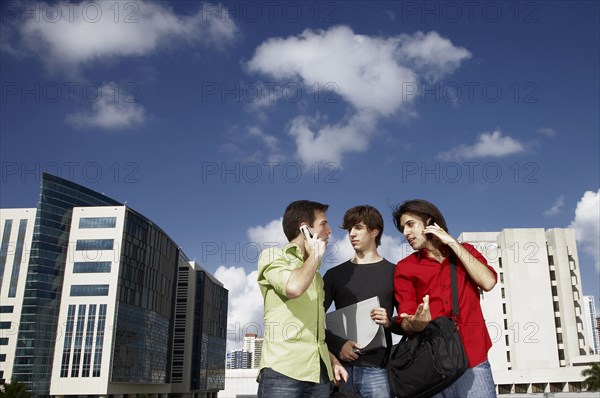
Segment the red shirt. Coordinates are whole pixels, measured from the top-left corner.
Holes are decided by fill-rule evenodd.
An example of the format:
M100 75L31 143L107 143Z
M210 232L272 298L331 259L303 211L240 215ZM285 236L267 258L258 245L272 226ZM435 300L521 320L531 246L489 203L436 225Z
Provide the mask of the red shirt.
M397 301L399 304L398 313L414 314L418 306L422 302L425 295L429 295L431 320L441 316L452 316L452 293L450 281L450 265L448 257L440 264L437 260L430 258L425 250L420 250L399 261L396 267L394 279L394 288ZM488 351L492 344L479 303L479 288L467 273L461 261L456 258L460 317L458 319L459 330L469 361L469 367L473 367L486 360ZM486 259L471 245L463 242L462 246L492 271L497 279L497 275L494 269L488 265Z

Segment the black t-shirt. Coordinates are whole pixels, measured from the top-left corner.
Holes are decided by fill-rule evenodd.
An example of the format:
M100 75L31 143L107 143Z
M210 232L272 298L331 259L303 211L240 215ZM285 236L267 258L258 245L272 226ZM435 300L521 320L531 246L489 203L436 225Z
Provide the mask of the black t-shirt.
M393 286L395 265L384 259L376 263L364 264L357 264L347 261L327 271L323 277L325 293L325 310L327 311L333 302L337 310L372 297L378 296L381 307L386 309L391 319L395 307L397 309ZM385 332L388 349L383 348L360 354L359 359L353 362L341 362L346 366L366 366L385 367L392 343L390 330L386 328ZM337 356L346 340L327 331L326 336L326 341L331 352Z

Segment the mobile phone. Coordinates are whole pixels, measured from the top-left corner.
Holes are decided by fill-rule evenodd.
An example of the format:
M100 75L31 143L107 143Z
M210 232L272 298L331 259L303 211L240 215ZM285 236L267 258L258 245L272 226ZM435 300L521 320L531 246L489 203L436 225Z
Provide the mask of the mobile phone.
M313 238L313 235L310 229L307 224L302 224L300 227L301 232L306 236L310 237L308 238Z
M427 226L431 226L435 224L434 220L432 218L428 218L427 222ZM433 235L429 234L425 234L425 236L427 240L431 240L433 237Z

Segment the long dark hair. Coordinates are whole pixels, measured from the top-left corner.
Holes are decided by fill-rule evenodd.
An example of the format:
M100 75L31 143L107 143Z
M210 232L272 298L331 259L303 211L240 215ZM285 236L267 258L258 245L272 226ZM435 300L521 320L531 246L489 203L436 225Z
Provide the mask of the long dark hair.
M425 225L432 224L434 222L447 232L449 232L444 217L438 208L432 203L422 199L416 199L412 200L409 200L402 203L395 208L392 215L395 227L401 234L403 231L400 222L401 216L406 213L410 213L420 218Z

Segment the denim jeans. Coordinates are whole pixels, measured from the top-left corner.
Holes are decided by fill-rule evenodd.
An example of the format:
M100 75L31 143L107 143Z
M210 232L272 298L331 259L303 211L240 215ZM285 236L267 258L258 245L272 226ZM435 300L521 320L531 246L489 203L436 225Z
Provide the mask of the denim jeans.
M387 370L384 368L369 367L361 366L348 366L346 369L348 373L348 381L345 383L341 383L339 389L340 392L351 392L359 395L363 398L388 398L393 397L388 383Z
M332 387L332 383L328 379L326 371L324 375L322 374L320 383L316 383L296 380L277 372L270 368L263 368L259 374L258 398L329 398Z
M435 395L433 398L496 398L495 386L490 365L487 359L475 367L469 369L457 380L451 385L443 391Z

